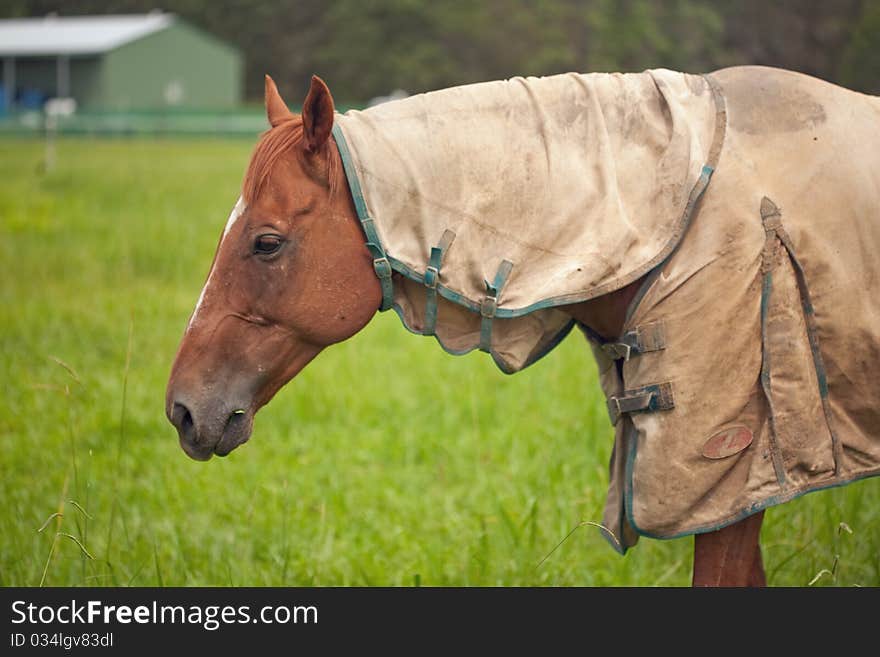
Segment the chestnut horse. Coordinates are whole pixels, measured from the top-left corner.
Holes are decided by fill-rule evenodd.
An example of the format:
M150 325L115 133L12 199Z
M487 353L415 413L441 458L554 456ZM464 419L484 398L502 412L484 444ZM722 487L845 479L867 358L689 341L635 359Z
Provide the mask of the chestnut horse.
M337 146L331 136L335 106L325 82L314 76L300 115L291 114L270 77L266 77L265 105L271 128L258 144L243 183L242 194L225 227L205 286L193 313L174 362L167 389L166 414L179 433L180 446L192 459L207 460L214 454L224 456L249 439L255 413L324 348L353 336L369 322L381 305L382 292L346 180ZM694 586L759 586L765 583L759 543L762 512L715 532L695 535ZM573 318L607 339L621 335L628 306L642 283L640 279L614 292L583 302L561 307Z

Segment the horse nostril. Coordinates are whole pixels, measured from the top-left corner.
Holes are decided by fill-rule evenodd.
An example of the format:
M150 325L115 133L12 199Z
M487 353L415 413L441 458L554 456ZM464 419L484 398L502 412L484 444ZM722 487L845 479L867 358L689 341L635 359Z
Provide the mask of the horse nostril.
M177 428L182 437L194 443L198 443L198 439L194 430L194 423L192 415L188 408L183 404L175 402L173 407L172 416L172 422Z

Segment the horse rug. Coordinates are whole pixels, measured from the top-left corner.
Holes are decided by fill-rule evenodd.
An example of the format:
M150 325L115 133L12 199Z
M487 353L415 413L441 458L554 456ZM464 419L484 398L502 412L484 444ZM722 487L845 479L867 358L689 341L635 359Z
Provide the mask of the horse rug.
M466 85L337 115L334 134L383 290L383 309L394 308L410 331L434 336L451 353L486 350L505 373L517 372L550 351L575 324L559 307L606 294L644 277L621 336L608 343L583 326L596 358L615 434L604 523L610 543L623 552L642 535L665 538L714 530L803 493L879 473L880 465L880 383L872 373L880 363L880 309L869 289L880 276L880 100L791 72L759 67L739 67L700 77L659 69L637 74L571 74Z

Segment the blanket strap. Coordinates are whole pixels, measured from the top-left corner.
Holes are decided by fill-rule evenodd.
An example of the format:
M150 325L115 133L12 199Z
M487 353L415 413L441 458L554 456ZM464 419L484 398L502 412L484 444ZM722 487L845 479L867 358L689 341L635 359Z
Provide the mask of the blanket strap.
M835 472L839 474L843 456L842 446L835 428L829 400L826 370L820 348L815 313L808 287L805 272L795 253L793 242L783 225L781 212L774 202L766 196L761 201L760 212L766 238L762 261L762 271L764 275L761 310L763 343L762 373L761 378L764 391L770 410L771 432L774 442L776 434L774 405L771 397L769 353L767 347L767 331L766 318L770 295L772 291L772 276L774 265L772 254L773 241L778 240L786 250L794 270L801 299L801 307L813 361L822 407L832 444L832 450L835 462ZM784 468L781 463L773 463L777 468L777 477L784 481Z
M379 311L385 311L392 307L393 297L392 268L390 263L378 237L373 218L368 216L360 220L367 239L366 246L373 258L374 271L380 282L382 293L382 300Z
M432 247L428 265L424 275L424 283L426 287L425 318L423 335L434 335L437 321L437 288L439 281L439 272L445 253L456 236L452 230L445 230L437 246Z
M612 395L608 398L607 407L612 424L616 425L621 415L626 413L649 412L671 409L675 407L671 382L652 384L639 388L625 391L619 395Z
M487 353L491 352L492 327L498 304L498 299L513 267L513 263L507 260L502 260L492 284L485 280L487 294L482 301L480 307L481 320L480 341L479 349Z
M619 360L628 361L631 356L649 352L662 350L666 348L665 330L663 321L658 321L635 328L623 334L618 340L601 344L600 349L612 360Z
M781 227L781 217L776 206L766 197L761 206L761 216L765 231L765 242L762 254L762 263L761 270L763 275L760 312L762 344L762 354L760 379L762 388L768 407L769 434L768 438L770 449L769 449L777 481L780 487L786 487L786 472L778 440L777 419L778 415L771 392L771 371L770 352L768 344L768 312L773 283L774 253L777 240L776 229Z
M332 133L337 146L356 211L366 238L366 246L372 256L374 270L380 282L382 293L382 300L379 310L384 311L390 309L393 303L393 295L392 266L383 247L374 222L368 211L352 157L346 141L338 123L334 122Z

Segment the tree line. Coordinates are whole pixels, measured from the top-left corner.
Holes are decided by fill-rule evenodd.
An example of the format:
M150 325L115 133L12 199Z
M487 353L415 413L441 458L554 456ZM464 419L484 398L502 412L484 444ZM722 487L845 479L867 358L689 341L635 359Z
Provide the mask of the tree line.
M246 59L246 96L254 101L261 97L263 73L271 74L290 101L303 97L311 73L322 75L342 104L358 104L398 88L413 93L466 83L522 75L545 75L568 71L635 71L660 67L697 73L740 64L763 64L801 71L866 93L880 94L880 0L560 0L332 0L158 0L159 7L240 48ZM145 12L158 7L155 0L6 0L0 6L1 17Z

